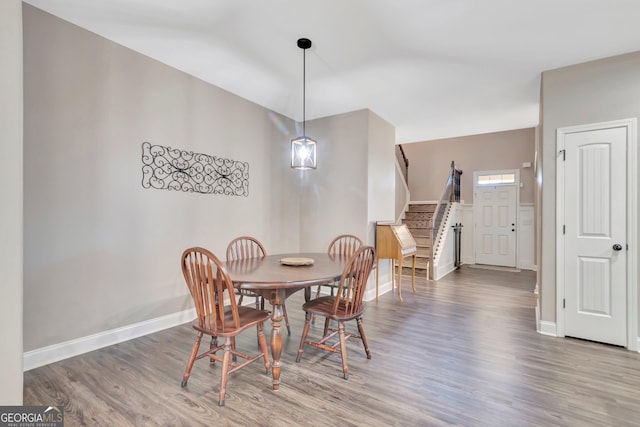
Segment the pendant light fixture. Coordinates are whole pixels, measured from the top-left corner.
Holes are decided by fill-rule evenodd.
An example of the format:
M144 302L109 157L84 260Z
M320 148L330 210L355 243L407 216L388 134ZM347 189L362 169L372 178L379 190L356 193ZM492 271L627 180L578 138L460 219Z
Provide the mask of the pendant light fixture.
M305 125L306 119L306 63L306 50L312 46L312 42L306 38L299 38L296 45L303 50L303 124L302 122L303 135L291 140L291 168L302 170L316 169L316 141L306 136L306 129Z

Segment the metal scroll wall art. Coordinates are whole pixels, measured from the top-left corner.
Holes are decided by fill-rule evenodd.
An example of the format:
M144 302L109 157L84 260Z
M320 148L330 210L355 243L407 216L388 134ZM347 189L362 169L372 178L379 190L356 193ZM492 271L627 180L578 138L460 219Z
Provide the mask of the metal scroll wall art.
M142 145L142 170L143 174L142 187L147 188L177 190L207 194L218 194L240 196L248 196L249 180L249 163L232 160L158 145L152 145L145 141Z

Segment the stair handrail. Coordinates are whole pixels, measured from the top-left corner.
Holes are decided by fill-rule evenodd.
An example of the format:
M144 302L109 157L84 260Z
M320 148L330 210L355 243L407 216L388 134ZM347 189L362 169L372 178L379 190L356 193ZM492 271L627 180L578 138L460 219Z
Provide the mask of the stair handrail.
M404 166L402 171L406 183L408 186L408 173L409 161L407 157L401 144L397 144L398 149L396 153L396 157L400 160L400 156L398 156L398 152L400 153L402 161L403 166Z
M442 220L447 209L450 203L456 202L460 202L460 177L463 172L455 166L455 162L453 160L442 192L430 221L429 230L431 242L430 246L429 277L432 281L435 276L435 248L437 240L441 233Z

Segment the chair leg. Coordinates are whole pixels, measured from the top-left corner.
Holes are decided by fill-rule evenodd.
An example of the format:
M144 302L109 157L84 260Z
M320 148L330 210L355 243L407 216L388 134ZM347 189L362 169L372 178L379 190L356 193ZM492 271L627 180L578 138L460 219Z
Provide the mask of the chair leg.
M210 350L213 350L218 344L217 337L212 335L210 345ZM210 364L213 365L215 364L215 360L212 356L210 359Z
M255 307L258 311L260 308L260 303L262 299L262 305L264 305L264 303L263 298L262 298L258 295L256 295L255 303ZM259 346L260 346L260 342L259 333L257 333L257 341Z
M330 324L330 320L329 318L325 318L325 321L323 333L323 338L326 337L329 329Z
M343 377L346 381L348 378L347 354L346 344L345 329L344 321L340 321L338 326L340 345L340 351L342 358Z
M190 374L192 368L196 358L199 348L203 334L202 332L198 332L194 343L192 349L186 368L186 369L181 382L181 387L186 387Z
M267 351L266 339L264 334L264 330L263 323L257 324L257 328L259 345L263 355L265 370L268 375L270 370L270 366L269 357Z
M321 294L321 289L322 285L318 285L316 292L316 294L315 299L319 298ZM316 315L315 314L312 316L312 320L311 323L314 324L315 324Z
M371 359L371 353L367 342L362 323L362 318L360 317L356 319L357 323L357 325L361 339L363 343L364 347L367 357L367 359Z
M224 406L225 402L226 385L227 383L231 352L231 348L232 338L227 337L225 341L224 350L224 354L222 366L221 381L220 385L219 398L218 406Z
M324 329L323 336L326 336L328 330L329 324L329 319L325 319L325 325ZM334 291L335 287L333 286L329 286L330 290L330 294L333 298L334 294ZM320 293L321 285L319 285L316 297L317 299L320 295ZM312 320L312 324L315 324L315 315L313 315Z
M286 307L284 302L283 301L282 306L283 316L284 318L288 334L288 336L291 336L291 330L288 318Z
M303 348L309 329L312 316L312 314L308 312L305 315L305 323L303 329L300 343L299 348L297 353L296 362L299 363L303 352Z
M235 337L232 337L231 340L231 350L232 360L233 362L237 362L236 349L236 344Z

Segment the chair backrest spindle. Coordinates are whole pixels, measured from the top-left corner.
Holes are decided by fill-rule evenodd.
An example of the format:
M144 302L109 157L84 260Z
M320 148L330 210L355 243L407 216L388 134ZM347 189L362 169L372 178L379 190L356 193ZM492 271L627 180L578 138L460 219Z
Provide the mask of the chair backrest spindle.
M341 304L345 306L346 314L352 315L361 311L363 306L363 298L367 282L375 260L375 249L370 246L361 246L351 257L342 274L333 307L333 314L336 314Z
M241 236L231 241L227 247L226 256L226 261L233 261L252 258L256 258L266 256L266 251L261 242L254 238L249 236Z
M239 319L233 284L219 259L213 253L203 248L195 247L185 250L182 256L182 270L194 302L200 327L214 331L222 331L229 327L236 328L240 327ZM230 309L232 325L225 325L225 306Z
M362 240L356 236L348 234L342 234L333 239L329 245L327 253L332 256L339 256L350 257L355 253L357 249L361 247L363 244Z

